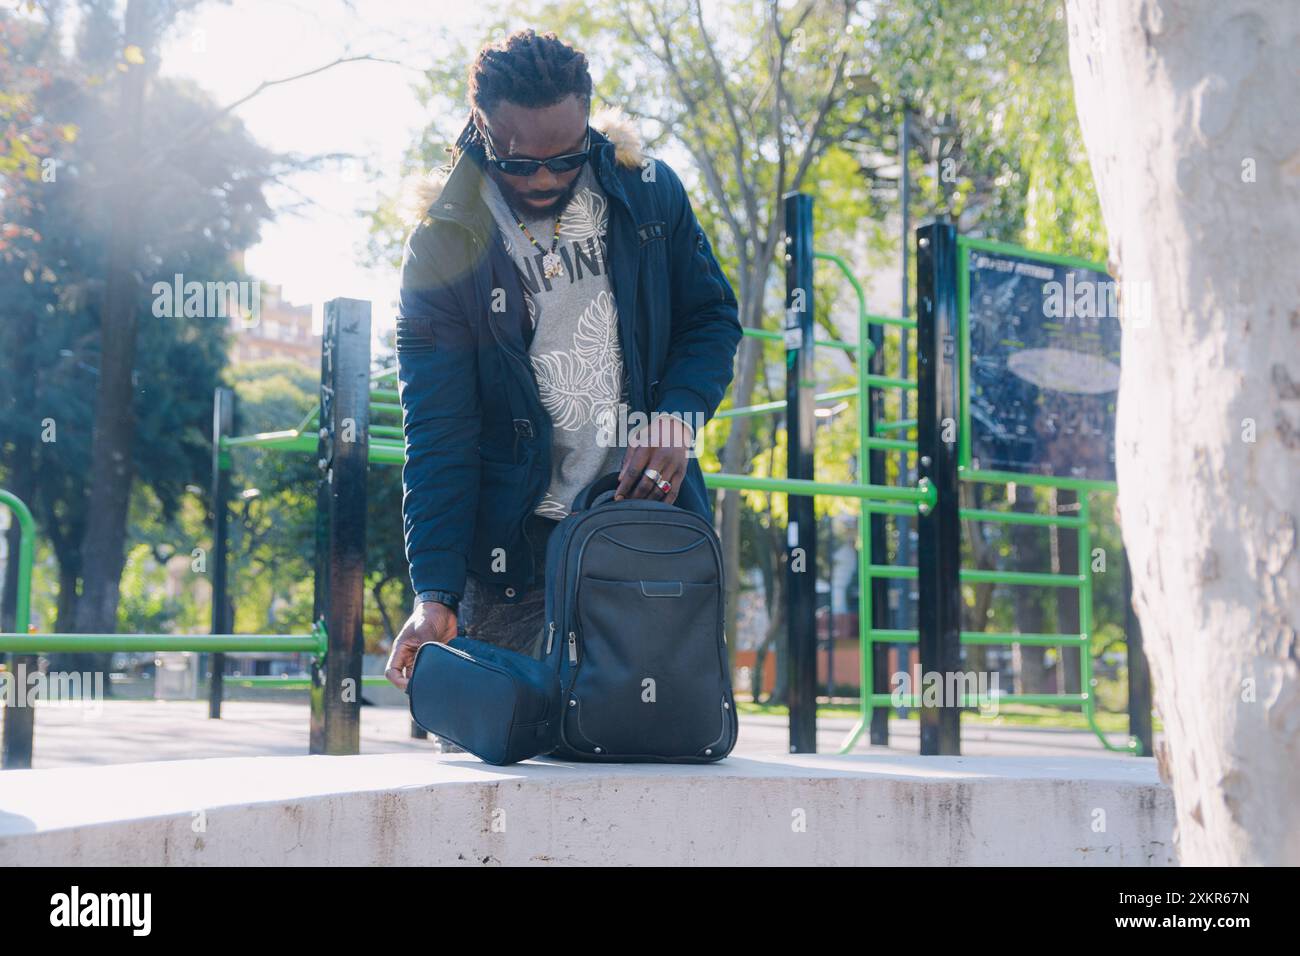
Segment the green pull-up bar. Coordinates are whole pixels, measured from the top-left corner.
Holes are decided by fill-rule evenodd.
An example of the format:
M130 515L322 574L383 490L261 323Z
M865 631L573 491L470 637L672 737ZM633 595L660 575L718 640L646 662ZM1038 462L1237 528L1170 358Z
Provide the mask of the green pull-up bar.
M27 654L43 652L102 652L153 651L237 652L246 651L303 652L321 656L326 653L328 640L325 621L318 621L310 634L270 635L240 634L125 634L29 633L32 568L34 561L35 525L30 510L22 500L10 492L0 488L0 503L8 507L19 523L20 537L17 560L15 632L0 632L0 652Z

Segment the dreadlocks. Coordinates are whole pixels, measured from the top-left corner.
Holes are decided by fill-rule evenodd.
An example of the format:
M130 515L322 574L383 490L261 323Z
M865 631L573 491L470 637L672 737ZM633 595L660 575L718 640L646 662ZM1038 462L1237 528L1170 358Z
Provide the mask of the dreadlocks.
M529 108L550 106L573 94L589 106L593 87L585 55L564 43L552 31L539 35L530 27L515 32L499 43L483 46L468 70L468 89L470 105L481 114L488 115L502 100ZM463 149L481 139L473 122L473 111L451 151L453 164Z

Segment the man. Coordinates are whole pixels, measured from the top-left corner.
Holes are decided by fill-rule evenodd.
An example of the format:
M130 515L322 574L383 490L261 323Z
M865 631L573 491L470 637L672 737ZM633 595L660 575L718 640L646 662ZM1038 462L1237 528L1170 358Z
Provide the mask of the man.
M632 125L613 109L590 116L592 84L585 57L554 36L524 30L480 51L469 73L470 119L452 151L452 161L427 181L417 206L422 215L404 250L396 345L406 448L403 501L405 542L417 604L394 644L386 676L403 689L419 644L454 638L459 622L469 636L540 657L544 634L544 559L548 536L580 490L602 475L618 472L617 498L650 498L674 503L712 520L712 507L691 445L724 396L741 336L735 296L695 217L680 180L664 162L644 157Z

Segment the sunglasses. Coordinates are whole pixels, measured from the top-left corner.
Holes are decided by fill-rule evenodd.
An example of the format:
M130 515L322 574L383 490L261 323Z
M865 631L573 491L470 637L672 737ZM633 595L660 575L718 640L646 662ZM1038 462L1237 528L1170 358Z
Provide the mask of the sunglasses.
M553 157L544 160L532 159L499 159L490 137L483 130L488 161L503 173L507 175L524 177L533 175L543 164L553 173L565 173L581 167L588 159L591 129L588 124L582 151Z

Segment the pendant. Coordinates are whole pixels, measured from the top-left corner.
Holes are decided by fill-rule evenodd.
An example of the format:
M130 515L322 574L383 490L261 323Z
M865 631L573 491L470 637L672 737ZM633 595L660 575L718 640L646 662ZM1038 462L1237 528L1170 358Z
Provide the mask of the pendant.
M543 257L542 264L545 277L550 278L555 278L563 275L563 265L560 256L553 252L548 252Z

